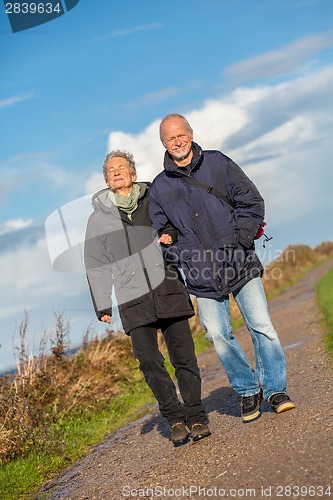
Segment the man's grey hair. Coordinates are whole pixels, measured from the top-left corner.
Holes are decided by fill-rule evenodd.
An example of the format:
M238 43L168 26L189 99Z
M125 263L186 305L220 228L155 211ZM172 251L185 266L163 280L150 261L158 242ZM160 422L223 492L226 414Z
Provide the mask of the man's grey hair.
M132 173L136 173L135 161L134 160L133 154L130 153L126 151L118 150L114 150L107 154L103 166L103 172L105 181L107 181L107 177L106 166L108 161L113 158L119 157L123 158L127 160L130 166L131 170Z
M169 114L163 117L160 123L159 130L161 142L163 143L162 130L162 126L165 121L170 118L178 118L182 119L187 129L190 134L193 134L193 131L189 123L185 117L183 115L175 113L171 113L173 114Z

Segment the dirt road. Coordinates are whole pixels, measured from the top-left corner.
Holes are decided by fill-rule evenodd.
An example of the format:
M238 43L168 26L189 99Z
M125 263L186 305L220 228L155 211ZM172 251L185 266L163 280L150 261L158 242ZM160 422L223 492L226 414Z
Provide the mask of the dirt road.
M333 499L333 367L323 349L320 316L315 300L314 287L317 280L333 265L331 260L309 273L294 286L270 302L271 316L286 353L288 372L288 391L297 405L296 409L279 415L272 413L267 403L263 402L261 418L251 423L243 423L240 414L239 396L230 388L224 371L213 348L199 357L203 383L203 400L208 411L212 436L196 443L191 441L175 449L170 441L167 426L157 412L117 432L95 448L85 457L41 490L35 498L39 500L78 499L119 500L123 498L310 498ZM252 350L250 335L242 328L235 334L251 359Z

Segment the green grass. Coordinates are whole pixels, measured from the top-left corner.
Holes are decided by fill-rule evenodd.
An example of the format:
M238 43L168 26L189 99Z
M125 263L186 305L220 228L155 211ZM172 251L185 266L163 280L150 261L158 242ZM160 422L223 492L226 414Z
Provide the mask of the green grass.
M150 411L148 405L156 401L143 379L131 387L125 387L121 394L115 398L109 406L102 411L94 413L93 410L84 416L69 418L57 423L50 431L50 439L58 442L58 446L51 447L51 453L48 448L38 452L32 450L26 458L14 460L0 468L0 500L16 500L20 498L34 498L28 495L54 473L67 466L86 454L91 446L102 441L105 437L126 424L139 418Z
M321 278L316 287L318 303L323 314L323 324L325 331L324 341L325 347L327 351L333 359L333 267Z

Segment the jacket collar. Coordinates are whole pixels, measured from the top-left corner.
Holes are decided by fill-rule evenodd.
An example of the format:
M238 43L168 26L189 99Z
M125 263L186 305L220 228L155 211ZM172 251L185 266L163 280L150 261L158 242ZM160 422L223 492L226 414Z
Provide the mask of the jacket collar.
M185 168L181 168L177 166L168 151L165 152L164 159L164 168L167 172L172 173L178 176L191 174L195 170L200 167L203 160L203 151L201 147L196 143L192 141L192 147L193 155L191 163L189 167Z

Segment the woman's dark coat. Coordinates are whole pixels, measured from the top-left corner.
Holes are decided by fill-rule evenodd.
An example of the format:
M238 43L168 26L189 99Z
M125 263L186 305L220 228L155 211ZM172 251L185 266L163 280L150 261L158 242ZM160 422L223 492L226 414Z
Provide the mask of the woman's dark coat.
M159 318L180 317L189 317L195 314L187 291L177 269L165 264L160 247L153 239L153 230L149 216L148 197L150 183L139 183L141 192L138 207L132 214L131 219L112 203L108 195L110 189L105 189L95 194L92 200L94 211L91 215L87 225L84 255L87 277L96 314L99 319L105 314L111 315L112 309L111 293L114 286L120 316L124 330L127 334L133 329L154 322Z

